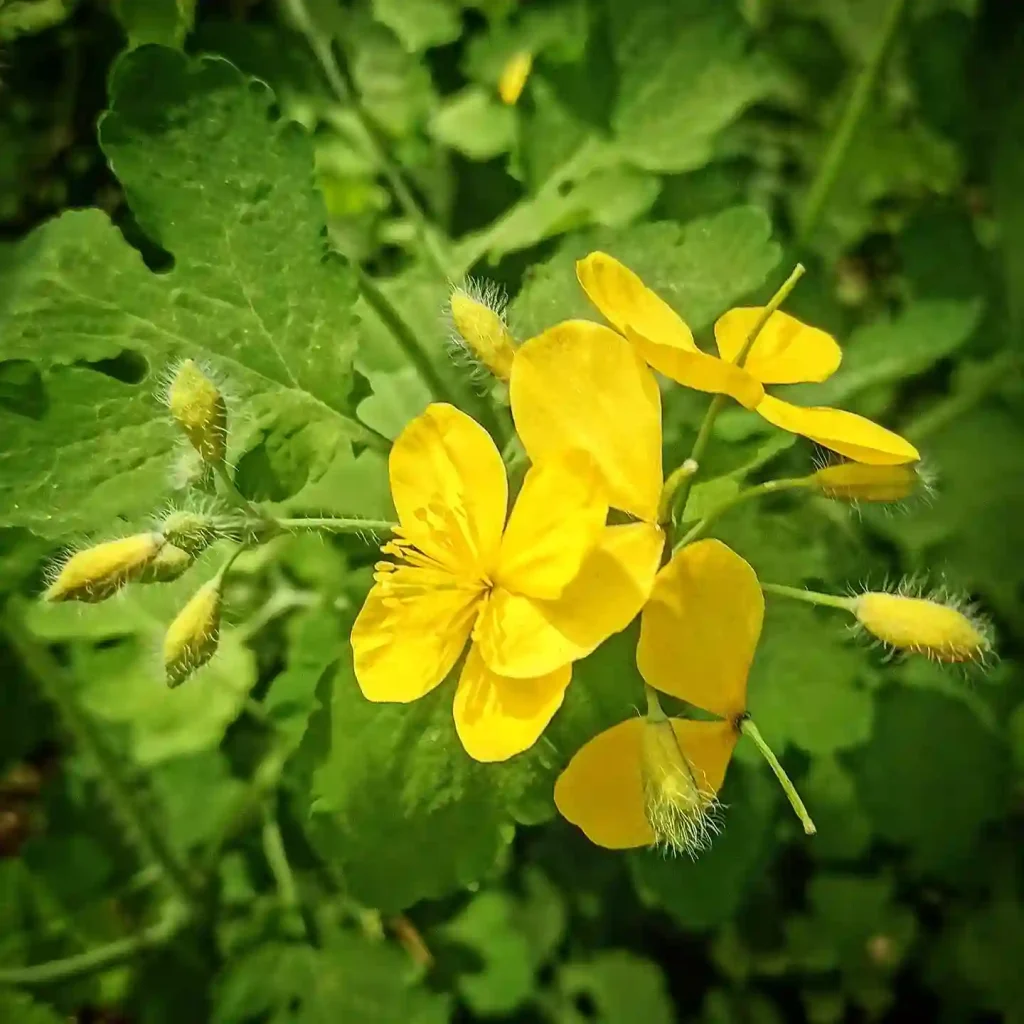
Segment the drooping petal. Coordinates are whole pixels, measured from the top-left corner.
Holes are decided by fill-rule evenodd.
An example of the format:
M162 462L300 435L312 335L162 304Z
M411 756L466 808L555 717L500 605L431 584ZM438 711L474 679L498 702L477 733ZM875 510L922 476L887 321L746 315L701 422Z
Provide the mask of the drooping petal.
M585 558L599 544L606 521L608 506L601 477L592 459L585 452L566 452L529 468L504 533L495 581L503 589L536 598L551 599L558 597L577 574Z
M376 702L409 702L425 695L444 679L459 657L476 617L481 594L469 588L443 587L428 589L411 582L403 593L407 577L430 570L401 567L372 587L352 628L351 637L356 678L365 697Z
M746 561L718 540L710 539L691 544L679 551L659 573L650 598L644 609L636 664L648 685L729 719L745 712L747 678L762 626L765 600L753 570Z
M671 723L680 747L694 773L702 792L716 794L721 789L739 734L737 728L730 721L702 721L673 718Z
M652 522L655 518L662 481L661 403L657 382L641 358L621 335L599 324L582 321L567 321L524 343L513 361L510 385L510 398L516 429L532 462L542 463L565 448L584 451L594 459L606 487L610 505Z
M664 544L664 531L648 522L606 527L600 545L587 557L579 573L557 599L544 601L495 588L479 621L476 636L483 658L494 672L516 678L537 677L589 654L608 636L625 628L637 615L650 594Z
M763 384L784 384L824 381L840 366L842 353L835 339L824 331L814 328L783 312L775 310L759 333L744 363L744 369ZM732 309L719 318L715 325L715 334L718 350L723 360L735 363L763 311L762 307Z
M638 717L620 723L594 737L575 754L556 782L554 792L555 803L562 816L582 830L593 843L609 849L626 849L650 845L655 841L655 835L645 816L641 764L641 737L646 721Z
M639 276L610 255L597 250L576 263L577 278L590 299L609 323L625 336L629 329L657 344L685 350L698 351L690 329L674 310L652 290L645 285Z
M590 299L610 323L626 337L650 366L682 385L706 392L726 394L753 410L763 393L761 386L750 374L698 349L688 327L669 305L643 283L638 276L614 258L602 252L595 252L577 262L577 277Z
M536 741L561 705L572 674L572 665L566 665L540 677L527 679L512 679L495 674L487 667L475 644L471 648L461 673L454 701L454 717L457 732L467 753L477 761L488 762L503 761L531 747Z
M496 563L507 509L507 480L500 454L486 431L467 415L449 404L435 403L410 422L395 441L388 460L392 496L404 537L433 559L462 577L490 572Z
M767 395L755 410L767 421L780 428L809 438L825 447L857 462L876 465L897 465L919 460L920 456L916 448L900 436L861 416L842 410L825 407L801 407Z

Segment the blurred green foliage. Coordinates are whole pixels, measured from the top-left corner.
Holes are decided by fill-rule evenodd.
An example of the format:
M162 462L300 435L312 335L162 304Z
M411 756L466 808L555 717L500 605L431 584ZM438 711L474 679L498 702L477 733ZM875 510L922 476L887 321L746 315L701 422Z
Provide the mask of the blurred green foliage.
M75 1021L408 1024L493 1020L571 1024L1024 1020L1024 676L1024 298L1024 7L988 0L0 0L0 1021L23 1024ZM632 627L579 664L564 706L537 747L503 765L470 762L454 737L449 684L412 705L369 705L355 686L346 634L369 585L374 550L358 537L283 536L239 559L230 578L220 652L200 678L168 692L154 652L167 621L216 565L206 556L184 579L84 609L38 606L43 567L66 543L136 529L182 486L174 434L160 407L161 374L181 356L207 357L232 398L232 457L242 493L284 514L389 516L385 446L443 383L477 413L487 400L451 358L442 311L451 281L473 272L509 291L511 328L522 339L567 316L593 316L573 277L573 260L598 247L625 261L687 318L702 343L725 308L767 298L799 258L809 272L786 307L840 338L845 365L828 383L787 388L800 403L838 403L897 428L919 446L936 478L935 494L892 513L785 494L734 509L714 530L769 581L836 591L916 574L970 596L996 621L999 662L963 673L866 649L828 609L772 604L750 682L750 708L802 791L820 834L803 837L759 756L741 743L723 792L725 831L696 862L598 850L554 813L552 782L581 743L631 712L640 697ZM703 502L719 502L752 465L755 479L807 473L815 453L736 408L719 417ZM666 467L685 459L708 399L665 390ZM864 73L879 68L816 217L806 214ZM503 105L496 86L509 57L526 50L535 60L520 101ZM418 336L421 364L411 363L367 277Z

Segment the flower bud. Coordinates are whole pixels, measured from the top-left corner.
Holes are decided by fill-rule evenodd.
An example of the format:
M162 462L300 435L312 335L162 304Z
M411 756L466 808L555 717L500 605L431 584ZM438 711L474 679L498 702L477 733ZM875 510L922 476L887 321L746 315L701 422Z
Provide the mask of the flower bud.
M474 357L484 364L490 372L503 381L509 380L515 351L515 342L503 319L504 301L500 290L490 285L481 289L470 283L465 289L459 288L454 291L450 300L450 313L455 332L455 341L460 344Z
M937 661L956 663L983 659L992 647L989 626L979 619L970 617L954 605L943 601L897 593L867 592L853 599L851 606L858 621L869 633L894 649L918 653Z
M503 102L508 105L512 105L516 103L521 95L532 68L533 56L529 51L518 51L511 56L503 67L498 84L498 92Z
M141 579L152 562L157 558L164 544L163 536L154 532L147 532L99 544L76 553L65 561L43 594L44 600L52 602L75 600L91 603L99 602L109 597L125 584Z
M180 364L171 381L167 393L167 403L173 417L185 433L192 445L207 464L218 464L223 461L226 447L227 415L225 400L216 385L204 374L193 360L187 359Z
M922 482L917 466L912 464L890 465L872 465L849 462L826 466L820 469L808 478L812 488L829 498L851 502L897 502L908 498Z
M139 579L139 583L159 583L172 582L182 576L191 566L195 560L195 555L171 543L165 543L156 557L146 567Z
M176 687L212 658L219 644L222 603L222 574L203 585L193 596L170 625L164 639L163 655L167 681L170 687Z
M214 522L211 517L196 512L176 511L168 514L161 523L160 531L169 543L193 555L199 554L216 539L218 535Z
M715 815L717 804L715 795L699 780L681 748L670 719L647 717L641 735L641 777L643 788L645 815L654 833L656 844L673 853L686 852L692 856L709 847L712 838L719 830Z

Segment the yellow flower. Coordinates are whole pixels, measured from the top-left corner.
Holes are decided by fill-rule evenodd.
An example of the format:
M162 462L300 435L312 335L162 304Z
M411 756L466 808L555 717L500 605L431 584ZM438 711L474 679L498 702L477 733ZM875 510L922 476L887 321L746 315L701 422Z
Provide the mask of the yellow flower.
M508 105L512 105L516 103L521 95L531 71L533 62L533 55L528 51L519 51L512 54L502 69L498 84L498 92L503 102Z
M606 528L607 502L599 475L586 454L563 448L530 468L507 524L508 487L501 455L485 431L474 420L447 404L433 404L406 427L392 448L389 464L391 490L400 525L382 551L396 560L377 564L374 583L352 630L355 673L363 694L372 701L410 702L434 689L454 666L471 635L473 641L459 679L454 702L455 727L468 754L480 761L501 761L532 746L560 705L571 676L571 664L633 620L648 594L641 581L651 569L616 528Z
M653 374L629 343L609 327L586 321L566 321L525 342L517 351L512 364L509 395L517 432L531 461L543 462L565 445L589 454L599 473L611 506L640 520L611 528L632 565L645 567L642 585L649 594L664 546L664 533L658 524L658 507L663 484L660 392Z
M635 274L608 254L596 251L577 263L577 277L590 299L612 326L632 342L649 365L680 384L706 392L727 394L777 427L806 437L857 462L879 465L895 465L917 460L920 454L908 441L865 418L836 408L798 406L765 393L765 385L824 381L833 374L841 362L841 352L833 337L778 310L772 313L740 368L735 363L763 310L759 308L736 308L722 315L714 326L719 356L700 351L684 321Z
M723 782L746 712L747 678L762 626L765 601L752 567L718 540L704 540L683 548L659 573L643 615L636 664L648 685L721 717L713 721L648 718L627 720L596 736L578 751L555 784L555 802L562 816L582 829L594 843L614 850L655 844L691 851L706 845L708 832L714 830L715 797ZM665 723L670 723L675 742L666 734Z

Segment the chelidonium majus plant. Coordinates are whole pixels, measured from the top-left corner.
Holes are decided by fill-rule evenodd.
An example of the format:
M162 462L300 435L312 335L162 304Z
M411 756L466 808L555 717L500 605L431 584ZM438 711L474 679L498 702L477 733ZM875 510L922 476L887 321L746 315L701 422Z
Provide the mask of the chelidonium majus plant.
M847 613L856 629L892 652L918 654L945 663L982 663L994 648L990 627L975 610L952 596L900 587L840 595L760 579L742 556L710 534L731 509L783 491L851 504L902 503L930 487L912 443L872 421L838 408L799 406L770 392L776 386L826 380L841 365L836 339L781 310L804 270L800 265L765 306L727 310L714 325L715 355L698 346L687 324L630 269L605 252L593 252L575 265L579 284L603 320L563 320L520 344L506 322L499 289L472 283L453 289L447 313L456 339L479 369L500 381L489 400L507 403L527 469L510 472L495 440L467 411L436 401L405 425L391 447L387 466L396 522L343 518L281 518L241 494L231 468L228 406L214 374L190 359L172 369L165 395L167 410L202 463L189 500L142 531L79 550L56 566L43 599L96 603L126 588L176 581L210 548L226 548L217 570L196 589L167 630L163 654L167 685L183 685L216 655L224 609L224 582L239 554L292 530L384 538L371 586L350 634L355 677L370 702L415 702L457 672L452 701L455 729L468 758L504 762L534 746L560 710L576 664L640 616L636 664L643 690L628 696L643 711L592 737L570 756L553 789L557 809L597 844L614 850L651 845L696 857L729 822L719 796L736 744L745 736L766 758L809 836L816 825L747 708L748 679L763 627L765 597L796 600ZM833 455L802 475L740 485L694 517L688 510L722 409L731 400L780 430L807 438ZM655 375L712 397L687 458L667 470L663 465L661 388Z

